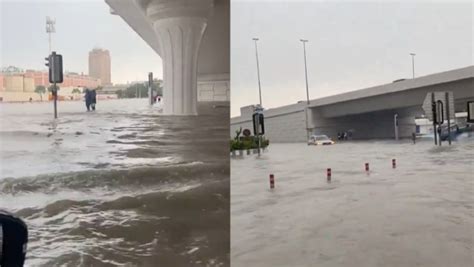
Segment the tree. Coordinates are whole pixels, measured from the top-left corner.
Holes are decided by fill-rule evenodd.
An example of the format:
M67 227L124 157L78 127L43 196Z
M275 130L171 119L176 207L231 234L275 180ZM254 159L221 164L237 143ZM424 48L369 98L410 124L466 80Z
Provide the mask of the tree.
M116 94L118 98L138 98L136 97L147 98L148 96L148 83L136 83L129 86L125 89L116 91ZM152 84L152 91L157 93L157 95L162 96L163 94L163 88L161 87L162 81L157 79L155 79Z
M52 91L54 87L54 85L52 84L48 87L48 91L51 92L52 92ZM56 84L56 89L58 90L61 88L57 85Z
M163 84L163 81L158 79L154 79L153 83L152 84L152 90L158 94L156 95L162 96L163 94L163 89L161 85Z
M75 88L72 90L72 94L81 94L81 91L77 88Z
M37 85L39 86L36 86L35 91L36 94L37 92L40 96L41 102L42 100L42 96L45 92L46 94L46 90L45 86L41 85Z

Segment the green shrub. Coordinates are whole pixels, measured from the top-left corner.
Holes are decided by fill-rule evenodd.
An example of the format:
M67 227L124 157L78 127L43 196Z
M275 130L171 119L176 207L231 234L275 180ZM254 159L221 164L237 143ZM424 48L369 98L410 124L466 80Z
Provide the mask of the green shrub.
M241 137L237 139L230 140L230 149L231 151L244 149L245 150L250 149L254 149L258 148L258 138L254 136L250 136L248 137ZM265 137L261 137L261 142L260 147L262 148L266 148L269 144L269 140L264 138Z

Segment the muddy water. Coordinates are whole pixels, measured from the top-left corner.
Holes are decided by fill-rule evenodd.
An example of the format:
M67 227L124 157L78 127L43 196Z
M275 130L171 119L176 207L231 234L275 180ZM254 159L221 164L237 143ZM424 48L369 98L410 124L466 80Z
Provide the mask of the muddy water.
M229 266L229 185L228 134L229 121L228 104L216 103L200 104L199 109L200 115L196 117L173 117L161 116L158 108L147 107L146 100L113 100L100 102L96 112L86 112L82 102L59 102L59 120L52 120L51 103L4 104L0 106L0 150L1 154L0 179L0 207L11 211L25 219L29 228L30 238L26 266Z
M333 146L314 147L303 144L271 144L267 152L257 159L255 155L231 159L231 256L232 266L356 266L365 267L388 266L465 267L474 266L474 137L461 136L452 146L435 147L431 141L423 141L414 145L405 140L398 143L388 141L370 142L338 143ZM269 190L269 173L275 174L275 190ZM332 168L332 183L326 182L326 168ZM366 173L363 165L369 163L370 172ZM397 160L397 167L392 169L392 158Z

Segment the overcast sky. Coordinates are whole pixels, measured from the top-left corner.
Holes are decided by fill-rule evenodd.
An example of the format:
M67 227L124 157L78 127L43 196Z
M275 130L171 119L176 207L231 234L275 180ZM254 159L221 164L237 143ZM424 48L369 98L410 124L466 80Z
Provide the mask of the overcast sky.
M48 1L40 0L0 0L0 21L1 25L0 40L1 49L0 66L5 67L11 65L26 69L37 69L46 70L44 58L48 53L48 36L45 31L45 17L50 16L56 19L56 31L53 35L53 49L63 55L64 68L68 71L88 74L88 52L95 47L108 49L111 55L112 71L111 78L113 83L124 83L135 80L147 80L148 72L153 71L155 77L162 78L161 58L118 16L110 14L109 6L102 0L52 0Z
M431 2L423 1L378 1L366 2L344 1L253 1L233 0L231 18L231 86L232 116L239 116L241 106L258 103L258 89L254 43L251 38L259 37L258 47L259 53L263 106L269 108L290 104L306 99L303 48L300 38L310 39L306 45L310 94L310 99L326 96L392 82L393 80L412 77L412 66L410 52L416 53L415 62L415 75L421 76L467 66L473 65L473 2L469 1L460 2L446 1Z

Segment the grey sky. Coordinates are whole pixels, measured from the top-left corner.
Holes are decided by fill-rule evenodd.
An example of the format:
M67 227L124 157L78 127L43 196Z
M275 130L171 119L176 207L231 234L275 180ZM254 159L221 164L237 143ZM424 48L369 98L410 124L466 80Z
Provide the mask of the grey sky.
M162 78L162 72L161 59L120 17L110 14L110 9L104 0L93 0L71 1L61 0L48 1L36 0L22 1L0 0L1 27L0 38L1 52L0 63L2 67L13 65L25 69L37 69L46 70L44 59L48 53L48 37L45 31L45 17L50 16L56 18L56 31L53 35L53 49L62 54L65 70L88 74L88 52L96 46L110 50L112 67L112 83L121 83L136 80L146 80L149 71L153 71L155 77Z
M258 45L259 52L263 107L268 108L295 103L306 98L304 72L303 49L300 38L310 39L306 47L307 53L310 99L326 96L391 82L400 78L412 78L412 69L410 51L416 53L415 62L416 77L466 66L473 64L473 3L468 1L462 2L379 1L375 2L333 1L318 2L314 1L254 1L232 0L231 24L231 85L232 116L239 116L241 106L258 103L258 90L256 69L255 50L252 37L260 37Z

